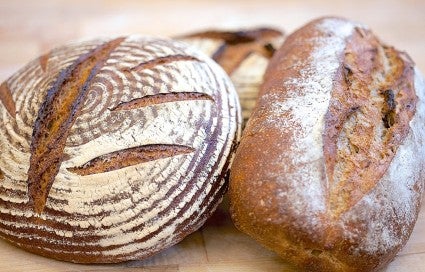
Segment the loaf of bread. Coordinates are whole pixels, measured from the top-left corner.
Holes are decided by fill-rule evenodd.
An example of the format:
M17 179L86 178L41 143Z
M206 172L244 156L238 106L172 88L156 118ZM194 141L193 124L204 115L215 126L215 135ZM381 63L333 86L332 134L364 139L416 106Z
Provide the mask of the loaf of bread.
M188 34L177 37L178 39L187 43L202 51L214 60L227 72L231 79L239 96L242 110L243 126L245 125L254 107L260 86L263 80L264 73L269 61L276 49L280 47L284 39L284 35L281 31L271 28L255 28L246 30L234 31L212 30Z
M221 200L227 187L224 177L227 173L234 145L240 134L240 108L236 92L225 72L210 58L183 43L164 39L131 36L78 42L56 49L34 60L0 85L0 236L13 244L32 252L61 260L85 263L109 263L144 258L176 243L201 226Z
M236 226L270 249L306 271L377 271L391 261L406 242L416 221L424 186L425 136L424 80L408 55L382 43L366 26L339 18L322 18L308 24L289 36L273 57L267 69L257 104L244 132L231 170L230 187L231 213Z

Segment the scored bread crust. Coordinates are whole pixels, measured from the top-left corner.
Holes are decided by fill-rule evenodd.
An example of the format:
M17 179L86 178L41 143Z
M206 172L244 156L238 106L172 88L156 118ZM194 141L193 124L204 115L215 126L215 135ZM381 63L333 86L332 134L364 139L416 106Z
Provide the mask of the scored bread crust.
M407 240L416 221L424 185L424 132L421 126L425 120L425 88L423 78L406 55L380 43L367 27L341 18L323 18L314 21L289 36L270 62L256 106L244 132L232 166L230 186L231 213L236 226L264 245L305 270L314 271L371 271L380 269L391 261Z
M145 258L178 242L201 226L220 202L227 188L225 179L235 145L240 133L240 108L236 92L224 71L205 55L180 42L164 39L135 36L77 42L55 49L28 64L1 85L0 100L0 237L26 250L49 257L73 262L92 263L108 263Z
M285 37L284 33L276 29L270 28L254 28L235 31L211 30L183 35L176 38L185 42L208 55L224 69L231 79L238 94L241 105L243 122L244 127L254 107L261 83L263 82L263 77L269 61L278 47L280 47Z

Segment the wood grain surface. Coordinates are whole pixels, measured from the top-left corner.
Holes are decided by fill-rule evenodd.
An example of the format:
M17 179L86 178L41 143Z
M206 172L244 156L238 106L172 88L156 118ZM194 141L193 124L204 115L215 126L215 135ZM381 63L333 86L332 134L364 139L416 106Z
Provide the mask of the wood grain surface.
M329 0L300 2L295 0L285 1L274 0L252 1L196 1L192 0L176 1L126 1L50 0L30 1L18 0L12 1L0 0L0 83L6 79L27 62L54 47L69 41L100 36L134 34L145 34L159 36L171 36L213 28L235 29L262 26L270 26L291 32L313 18L325 15L337 15L364 22L385 42L408 52L421 71L425 71L425 0L333 1ZM0 271L156 271L297 271L274 254L264 249L251 239L235 229L229 218L226 201L203 228L188 237L179 244L145 261L135 261L112 265L80 265L57 261L28 253L11 245L4 241L0 241ZM409 242L385 271L425 271L425 206L420 213L418 221Z

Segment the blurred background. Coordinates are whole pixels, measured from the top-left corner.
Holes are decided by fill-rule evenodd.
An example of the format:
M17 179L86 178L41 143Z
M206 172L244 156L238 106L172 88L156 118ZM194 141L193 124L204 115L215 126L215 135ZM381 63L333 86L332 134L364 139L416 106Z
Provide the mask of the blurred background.
M342 16L368 24L384 42L409 53L420 69L425 72L425 0L358 0L342 1L330 0L314 1L278 0L226 0L204 1L187 0L181 1L93 0L39 0L35 1L13 0L0 0L0 83L6 79L29 61L37 57L44 52L69 41L108 35L141 34L160 36L174 36L209 29L222 29L235 30L261 26L273 27L289 33L311 20L320 16L331 15ZM294 271L276 255L264 249L247 236L237 231L232 224L226 209L222 207L202 229L191 235L179 244L146 261L104 266L90 266L74 265L55 261L27 253L0 240L0 271L115 271L119 268L126 272L137 271ZM412 237L404 249L386 271L425 271L425 209L422 209Z
M162 36L171 36L198 30L217 28L237 29L253 26L272 26L290 32L313 18L326 15L337 15L367 23L383 41L409 53L421 69L425 69L425 0L380 0L376 1L364 0L341 1L331 0L307 1L285 0L235 0L198 1L192 0L177 1L97 0L39 0L35 1L15 0L0 0L0 81L4 80L20 67L41 53L71 40L108 35L119 35L135 33Z

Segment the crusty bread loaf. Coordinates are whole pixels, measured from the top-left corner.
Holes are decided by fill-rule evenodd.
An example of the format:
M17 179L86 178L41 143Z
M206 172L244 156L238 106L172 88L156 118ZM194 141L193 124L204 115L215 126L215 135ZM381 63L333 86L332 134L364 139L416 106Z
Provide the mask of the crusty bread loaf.
M2 84L0 90L0 236L14 244L32 252L66 261L90 263L106 263L145 258L176 243L201 226L221 200L227 186L223 178L229 167L232 150L240 132L240 109L236 93L226 73L208 57L180 42L168 40L132 36L77 42L54 50L31 62Z
M254 107L260 86L263 81L263 76L269 61L276 49L280 47L284 39L284 35L281 31L271 28L255 28L237 31L232 31L212 30L183 35L177 38L189 44L202 51L214 60L227 72L231 79L239 96L242 110L243 126L245 125Z
M308 271L375 271L389 263L406 242L416 221L424 186L425 98L424 80L407 55L381 43L366 26L338 18L323 18L312 22L290 35L271 60L267 69L257 104L244 132L232 166L230 184L231 213L236 226L289 261Z

